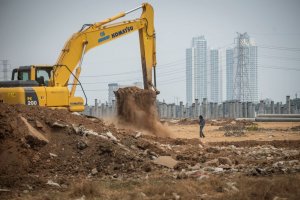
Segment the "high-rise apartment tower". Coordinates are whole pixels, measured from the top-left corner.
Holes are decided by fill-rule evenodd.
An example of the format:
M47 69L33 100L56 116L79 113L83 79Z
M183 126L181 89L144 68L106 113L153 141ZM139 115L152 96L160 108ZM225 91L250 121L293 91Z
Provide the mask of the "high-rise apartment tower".
M203 35L198 37L193 37L192 42L191 48L186 49L186 96L187 104L190 105L194 102L195 99L202 101L203 98L207 98L207 42Z

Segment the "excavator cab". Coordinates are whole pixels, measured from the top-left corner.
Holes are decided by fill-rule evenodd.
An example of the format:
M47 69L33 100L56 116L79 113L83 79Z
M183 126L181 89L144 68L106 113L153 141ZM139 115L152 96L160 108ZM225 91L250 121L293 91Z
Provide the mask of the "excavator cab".
M80 97L76 97L70 96L69 92L68 87L53 87L49 86L49 81L53 74L54 66L31 66L22 66L13 70L12 72L12 76L10 81L0 81L0 103L16 104L35 105L45 106L59 108L67 108L71 111L80 111L84 110L84 100Z
M21 66L21 67L13 69L12 74L11 81L7 81L8 86L9 84L13 86L14 87L15 87L17 83L18 86L48 86L49 81L51 76L53 72L53 66Z

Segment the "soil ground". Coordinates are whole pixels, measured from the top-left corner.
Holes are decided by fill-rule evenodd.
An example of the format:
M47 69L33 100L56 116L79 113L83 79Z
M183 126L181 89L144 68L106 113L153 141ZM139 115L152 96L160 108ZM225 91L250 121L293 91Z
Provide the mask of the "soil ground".
M28 107L19 105L11 106L0 104L0 199L154 199L296 199L300 199L300 123L271 123L241 122L232 120L220 121L207 121L205 132L206 137L200 140L198 136L199 128L195 120L174 120L162 121L162 126L170 133L170 137L159 137L153 134L149 130L145 131L139 128L122 126L117 123L111 123L98 119L70 113L64 110L54 110L37 107ZM166 163L157 163L153 161L166 156L173 158L178 163L173 167L167 167ZM239 136L224 136L228 125L232 128L238 127ZM36 130L34 135L29 134L32 129ZM27 120L30 128L24 122L23 118ZM40 133L44 137L37 137Z
M206 137L200 140L204 142L204 143L209 142L237 141L252 140L270 141L275 140L300 140L300 136L299 131L297 133L290 128L300 126L300 122L254 122L257 126L264 130L250 131L245 135L241 137L224 137L224 131L220 131L219 128L222 126L217 126L209 124L206 125L204 131ZM168 123L168 127L172 133L172 138L186 138L190 139L195 138L199 138L199 125L195 124L186 125L182 125L177 123Z

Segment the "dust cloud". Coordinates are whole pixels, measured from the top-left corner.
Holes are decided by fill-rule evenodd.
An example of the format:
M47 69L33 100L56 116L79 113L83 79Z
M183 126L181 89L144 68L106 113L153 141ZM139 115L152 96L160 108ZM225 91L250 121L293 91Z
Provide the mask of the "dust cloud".
M155 135L162 137L166 137L170 136L170 131L164 126L160 123L157 112L156 105L156 95L155 91L149 90L144 90L137 87L127 87L118 89L115 93L117 101L117 112L118 118L121 123L129 125L139 129L143 129L150 132Z

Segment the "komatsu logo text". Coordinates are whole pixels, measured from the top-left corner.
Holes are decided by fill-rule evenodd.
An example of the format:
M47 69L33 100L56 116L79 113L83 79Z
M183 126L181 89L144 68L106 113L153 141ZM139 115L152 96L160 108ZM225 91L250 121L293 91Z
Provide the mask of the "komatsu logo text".
M124 28L124 29L119 31L112 34L111 33L112 38L114 38L126 33L127 33L133 30L133 26L131 26Z
M100 34L101 38L98 39L98 43L102 42L110 38L110 36L109 35L105 36L105 32L100 32Z

